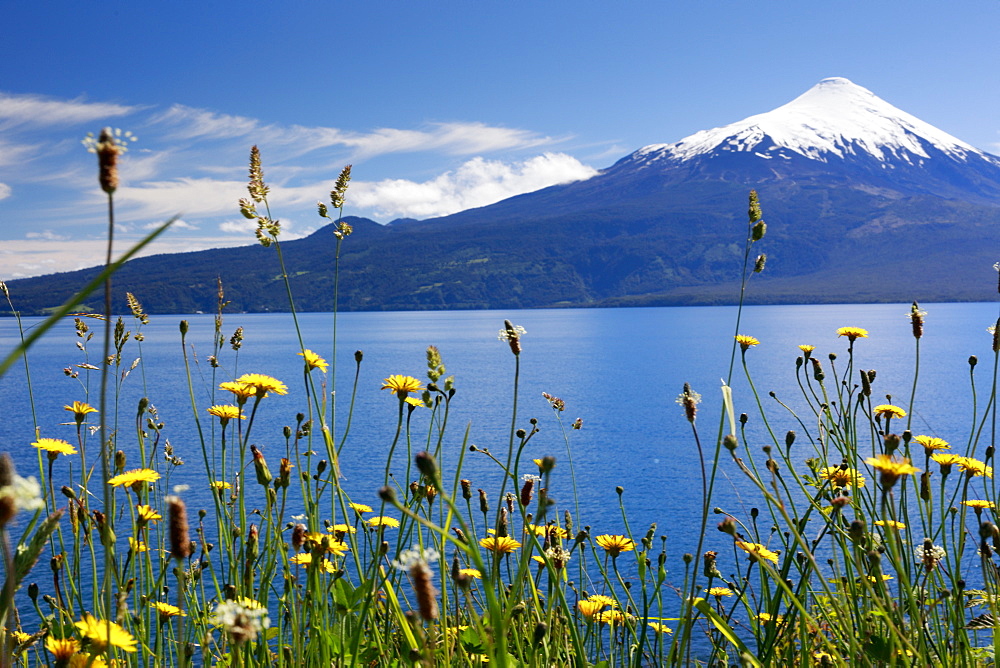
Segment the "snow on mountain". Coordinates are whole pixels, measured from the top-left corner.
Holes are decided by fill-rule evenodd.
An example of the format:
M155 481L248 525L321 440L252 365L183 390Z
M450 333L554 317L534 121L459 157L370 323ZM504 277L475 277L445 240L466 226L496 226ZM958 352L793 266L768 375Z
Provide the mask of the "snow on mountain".
M902 161L911 165L920 165L930 157L928 149L933 148L957 161L966 162L974 156L1000 167L1000 160L887 103L867 89L841 77L826 78L796 99L767 113L755 115L723 127L698 132L675 143L646 146L629 157L644 163L662 160L682 161L715 152L752 152L765 159L781 158L790 159L795 154L826 163L832 158L872 157L883 163Z

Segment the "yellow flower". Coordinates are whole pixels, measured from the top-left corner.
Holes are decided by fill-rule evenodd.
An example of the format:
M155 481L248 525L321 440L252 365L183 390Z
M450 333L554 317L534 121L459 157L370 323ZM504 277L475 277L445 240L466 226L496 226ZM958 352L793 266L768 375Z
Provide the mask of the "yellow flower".
M108 483L113 486L130 486L145 482L154 482L160 478L160 474L152 469L137 469L125 472L109 479Z
M940 438L923 435L914 436L915 441L924 447L925 451L929 454L934 450L950 449L950 445L948 442Z
M521 543L509 537L499 537L491 536L480 540L479 545L496 553L510 553L521 546Z
M66 668L109 668L104 659L98 656L92 657L89 653L83 652L79 652L72 656L66 666Z
M532 560L541 565L544 566L546 562L544 558L538 555L532 555Z
M855 469L836 466L829 466L819 471L819 476L827 480L832 481L833 486L838 487L852 487L857 489L865 486L865 478Z
M355 512L360 513L372 512L372 508L366 504L356 503L350 503L348 504Z
M234 394L242 404L247 398L256 396L256 387L233 381L228 381L226 382L220 383L219 387Z
M287 387L280 381L270 376L256 373L248 373L237 378L235 382L254 388L256 396L261 398L266 396L270 392L280 395L287 395Z
M141 541L137 541L135 538L130 536L128 540L129 545L132 552L137 553L148 552L149 549L146 543Z
M762 624L766 624L772 621L783 622L783 615L778 615L774 616L766 612L761 612L757 617Z
M582 600L577 603L577 607L581 614L587 619L591 619L604 608L604 604L593 601L586 600Z
M215 480L217 481L211 481L210 485L213 490L219 491L233 488L229 482Z
M635 542L623 535L600 535L595 538L595 542L607 552L611 557L616 557L622 552L634 550L635 546Z
M482 575L478 569L472 568L463 568L459 569L459 573L472 578L481 579Z
M16 643L20 644L26 642L32 638L32 634L27 633L20 631L13 631L13 635L15 639Z
M950 467L955 464L959 464L966 457L952 453L936 453L931 456L931 459L940 465L944 474L946 466L950 472Z
M735 541L736 546L745 551L751 557L751 561L764 560L777 564L779 553L768 549L766 546L760 544L741 541Z
M81 646L80 642L74 638L58 639L50 635L46 639L45 646L47 650L53 654L56 662L59 663L67 661L80 650Z
M815 350L815 346L813 345L803 344L798 346L799 349L804 353L810 353Z
M216 405L206 409L209 414L219 418L224 425L230 420L235 419L247 419L238 406L228 405ZM249 394L246 396L253 396L253 394Z
M99 620L88 613L84 613L82 620L75 624L82 635L90 640L92 648L97 652L104 652L108 646L113 646L128 652L137 652L136 641L132 634L114 622Z
M868 331L859 327L841 327L836 332L838 336L846 336L852 344L857 338L868 338Z
M595 603L599 603L603 606L607 605L613 608L617 607L618 605L617 601L613 598L605 595L595 594L588 597L587 600Z
M626 614L619 610L612 609L599 612L593 617L599 624L610 624L612 625L625 623L626 619L633 620L634 616Z
M59 454L68 455L77 454L77 451L73 445L66 441L60 439L48 438L39 438L38 441L31 443L34 447L40 450L44 450L50 453L54 456Z
M407 404L417 408L422 407L427 408L428 406L424 403L422 399L407 396L404 400Z
M411 376L397 375L391 375L384 380L384 385L380 388L383 390L388 389L399 397L404 398L411 392L419 392L425 388L421 385L421 381Z
M880 526L889 527L894 529L901 530L906 528L906 524L897 521L891 520L876 520L873 524Z
M394 528L401 526L398 520L394 518L386 516L376 516L365 521L372 527L384 526Z
M345 523L339 523L332 526L329 530L334 533L344 534L349 533L356 533L357 531L354 527Z
M74 413L75 419L78 421L82 421L87 414L99 412L94 408L85 402L75 401L70 405L64 406L64 410Z
M880 472L880 483L885 490L889 489L894 485L898 478L904 475L911 475L921 471L910 464L910 460L905 458L897 459L885 454L881 454L876 457L867 458L865 462Z
M744 352L749 348L753 346L759 345L759 340L752 336L746 335L736 335L735 338Z
M958 463L960 470L965 472L969 478L977 476L984 476L989 478L993 478L993 471L992 467L985 465L985 463L977 459L969 457L964 457Z
M895 418L901 418L906 417L907 414L905 410L897 406L889 404L881 404L883 405L878 405L873 408L873 415L877 417L884 417L888 419Z
M874 584L880 581L885 582L894 579L892 575L886 574L882 574L878 577L871 575L866 576L869 581Z
M733 596L734 592L730 589L725 587L712 587L705 590L709 595L718 597L727 596Z
M664 624L657 622L648 622L649 626L659 633L672 634L673 630Z
M161 520L162 517L155 509L148 505L140 505L142 504L136 506L137 513L140 522L144 523Z
M188 616L179 607L163 602L155 602L151 604L157 611L161 621L165 620L167 618L179 616Z
M312 553L303 553L294 556L288 560L292 563L308 566L312 564ZM319 565L325 572L333 574L337 570L330 561L324 558L320 560Z
M561 539L564 539L568 537L568 532L563 528L556 525L540 525L530 524L526 527L536 534L542 536L555 534L555 536Z
M307 348L302 352L298 353L298 355L304 357L307 369L310 370L318 368L325 373L329 364L329 363L317 354Z
M995 503L987 500L982 500L972 499L961 502L965 505L977 509L983 509L988 508L992 509L996 507Z

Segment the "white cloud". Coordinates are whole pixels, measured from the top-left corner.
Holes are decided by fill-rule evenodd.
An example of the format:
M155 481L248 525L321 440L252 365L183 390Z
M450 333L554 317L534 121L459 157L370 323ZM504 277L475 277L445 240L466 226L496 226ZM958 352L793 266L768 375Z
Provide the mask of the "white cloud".
M68 240L70 237L58 234L50 230L45 230L41 232L30 232L25 235L27 239L38 239L52 241L59 241Z
M0 182L0 200L6 199L8 197L12 194L12 188L8 185L4 183Z
M150 181L123 188L116 194L116 203L122 206L131 217L143 219L165 219L178 214L193 218L211 215L226 215L238 209L237 201L246 194L245 181L227 181L204 178L182 178L168 181Z
M57 125L73 125L127 115L142 107L132 106L110 103L91 103L79 98L72 100L57 100L37 95L0 93L0 120L3 126L28 125L44 126Z
M375 182L354 182L348 192L349 206L373 210L378 217L406 217L425 218L445 215L467 209L488 205L509 197L557 184L586 179L596 174L596 170L565 154L557 153L546 153L521 162L509 163L486 160L480 157L467 161L458 168L425 182L392 179Z
M200 226L189 223L181 218L173 221L169 229L170 231L181 230L187 230L191 231L200 229ZM156 229L162 225L163 221L154 222L148 223L142 226L142 229L149 231Z
M259 122L255 119L234 115L222 114L178 104L174 104L166 111L155 115L150 119L150 123L160 123L179 127L172 137L198 138L202 137L229 138L244 136L258 130L260 126Z

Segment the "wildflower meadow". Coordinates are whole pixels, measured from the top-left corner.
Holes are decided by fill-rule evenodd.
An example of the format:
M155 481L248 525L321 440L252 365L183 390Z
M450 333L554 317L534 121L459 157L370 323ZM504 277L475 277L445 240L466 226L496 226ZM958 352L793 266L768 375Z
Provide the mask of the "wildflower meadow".
M793 407L756 389L753 350L762 343L736 321L730 333L731 357L720 362L722 414L701 411L701 394L681 379L667 379L662 409L684 415L701 465L697 550L679 555L654 526L633 531L623 507L623 524L601 528L580 512L572 445L581 421L563 421L564 400L546 393L561 439L546 457L523 455L540 428L519 411L522 350L531 340L517 323L498 321L498 336L509 349L509 377L497 388L511 397L507 441L487 449L470 444L465 427L449 424L451 407L464 396L433 341L427 341L424 377L390 374L379 387L358 387L361 351L346 372L321 350L336 349L336 319L328 342L304 341L282 248L259 150L251 149L247 197L233 205L257 226L257 240L274 251L297 335L298 349L272 351L301 361L299 378L277 378L255 371L227 377L226 359L239 354L244 332L223 332L224 289L221 285L209 369L211 402L202 401L205 376L192 373L187 322L180 321L176 382L188 395L199 460L182 463L197 469L212 502L195 505L168 481L182 459L162 442L155 386L134 406L117 401L122 378L143 372L143 325L149 322L139 294L112 304L114 271L171 224L169 220L117 260L110 253L119 158L131 137L107 130L87 143L98 159L98 185L107 196L109 251L105 271L48 318L28 329L17 315L17 294L0 282L0 290L21 331L20 345L0 352L0 375L28 370L30 346L56 323L73 320L79 348L101 349L80 371L96 381L86 395L32 398L62 404L74 438L53 438L54 425L34 423L35 438L0 445L3 451L34 452L38 468L16 470L12 457L0 454L0 544L4 585L0 597L0 666L579 666L993 666L1000 643L1000 543L993 472L1000 329L991 327L993 359L967 362L972 400L965 433L925 434L913 427L925 314L914 301L905 324L912 331L914 363L910 396L886 396L863 346L870 333L850 322L835 332L848 350L839 356L803 343L791 371L800 393ZM379 391L392 404L393 436L380 489L356 489L340 470L341 453L364 445L351 438L356 394ZM755 191L750 193L746 226L733 232L744 244L739 304L767 261L757 248L768 232ZM352 173L348 165L318 212L335 234L334 277L353 230L342 218ZM274 434L259 417L296 383L305 394L293 424ZM723 474L749 483L748 513L717 506L716 493ZM471 455L488 458L499 473L495 488L466 478L462 463ZM331 393L337 373L355 378L350 397ZM104 290L103 311L82 313L79 304ZM417 410L431 415L428 431L415 434L411 418ZM751 389L738 406L730 387L737 377ZM405 453L406 478L390 474L390 462ZM549 493L557 477L572 493L559 499Z

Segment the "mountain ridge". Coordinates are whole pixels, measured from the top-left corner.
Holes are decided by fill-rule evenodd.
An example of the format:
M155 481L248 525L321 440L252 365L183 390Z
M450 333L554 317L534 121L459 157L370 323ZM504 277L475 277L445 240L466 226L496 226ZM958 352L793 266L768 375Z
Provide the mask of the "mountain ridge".
M831 77L777 109L667 144L647 144L589 178L512 197L494 204L422 221L403 219L384 226L355 217L356 232L342 244L339 308L346 310L396 310L438 308L497 308L724 303L737 300L748 190L757 188L770 231L759 247L770 256L764 275L754 278L749 300L760 303L985 300L995 298L994 254L1000 246L1000 160L896 108L849 80ZM135 292L156 313L215 309L215 274L221 276L234 310L282 310L282 292L267 289L279 277L273 252L254 246L133 260L120 272L115 285ZM326 228L304 239L281 242L300 310L332 310L332 235ZM57 306L57 281L40 277L8 283L34 313Z

